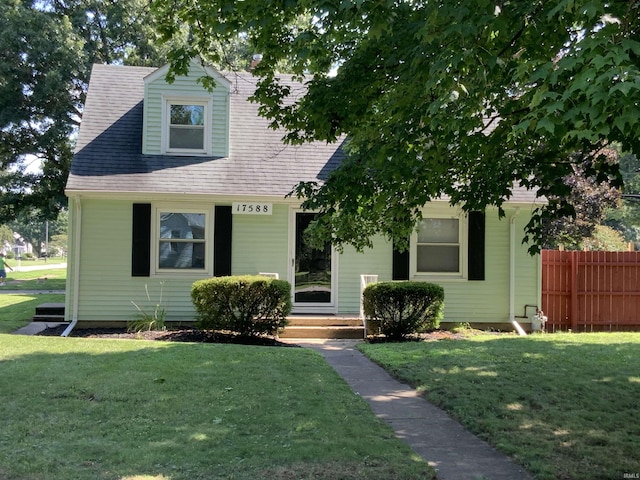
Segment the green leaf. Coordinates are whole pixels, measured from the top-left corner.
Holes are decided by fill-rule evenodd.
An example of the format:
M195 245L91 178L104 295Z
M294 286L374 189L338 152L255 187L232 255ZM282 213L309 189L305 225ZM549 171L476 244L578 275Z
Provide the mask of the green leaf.
M245 0L233 15L238 34L243 32L259 45L265 58L304 59L322 81L312 82L303 101L277 87L276 64L264 64L263 82L255 97L262 105L259 110L292 141L336 141L342 134L349 138L347 160L316 188L298 189L306 195L305 205L325 214L315 233L336 243L366 248L375 233L400 241L409 234L424 203L445 194L459 205L502 209L516 180L551 199L550 185L565 188L564 178L604 144L617 141L640 155L640 122L628 122L626 115L639 117L636 81L640 48L633 22L639 12L634 4L604 0L556 0L549 2L501 2L497 16L494 3L483 0L425 2L308 0L290 5L297 15L310 13L316 38L311 42L290 42L307 27L288 22L280 2ZM163 13L160 23L172 31L202 32L202 25L216 24L218 0L194 0L184 4L170 0L154 0ZM533 218L527 235L539 241L545 214ZM481 134L485 110L500 118L489 135ZM629 7L629 28L600 21L604 13L621 19ZM327 57L340 65L336 76L329 76ZM553 217L561 210L543 206L540 211ZM610 173L605 166L597 165L594 173ZM194 17L201 10L212 14ZM196 48L204 51L206 41Z
M640 89L640 83L636 82L626 81L622 81L613 86L610 91L610 94L614 94L616 91L620 91L624 96L628 96L631 91L635 89L637 90Z
M536 131L545 131L551 134L553 134L555 130L555 124L547 117L542 117L537 123L536 127Z

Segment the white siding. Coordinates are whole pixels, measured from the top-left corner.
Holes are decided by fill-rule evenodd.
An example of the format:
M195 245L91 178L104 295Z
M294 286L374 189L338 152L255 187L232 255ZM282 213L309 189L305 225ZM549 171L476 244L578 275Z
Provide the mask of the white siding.
M69 215L68 216L68 231L72 233L68 238L68 251L70 255L67 260L67 276L65 302L65 320L69 322L73 320L74 313L73 309L75 298L74 286L76 285L76 270L77 266L75 261L74 254L77 250L77 245L76 240L79 234L76 231L78 222L77 215L78 201L74 198L70 198L68 206Z
M392 264L393 256L391 243L380 237L375 237L373 248L358 252L353 247L345 247L338 260L339 281L338 290L339 314L358 314L360 309L360 275L365 274L378 275L379 281L390 281L392 277Z
M280 279L287 279L289 273L288 264L288 205L274 204L272 215L233 215L232 269L234 275L255 274L262 272L269 272L278 273Z
M469 322L494 323L503 323L509 321L510 293L510 228L509 217L516 212L512 209L507 209L505 218L499 219L497 210L488 210L486 215L485 260L485 281L471 281L464 279L450 279L421 277L417 280L431 282L442 286L445 291L445 308L443 321L457 323ZM392 245L383 239L377 238L373 249L358 254L354 249L347 247L339 259L339 313L344 314L359 312L360 274L379 274L379 281L390 281L392 276ZM515 252L516 270L514 312L517 317L525 314L525 305L536 305L538 301L538 272L539 256L531 257L527 251L528 246L521 244L524 233L524 227L529 219L528 215L520 212L516 217ZM532 313L534 309L528 309L526 313Z
M81 228L81 243L77 246L75 234L70 237L70 252L76 252L80 248L80 276L76 279L74 253L69 260L69 272L66 303L68 319L72 320L75 286L78 281L79 307L76 318L81 321L125 321L133 319L136 311L132 301L144 308L151 309L159 302L162 288L162 305L167 307L167 321L194 321L195 315L190 296L191 284L202 277L197 275L171 274L143 277L131 277L132 213L132 200L83 199L81 204L82 216L80 226L76 213L76 198L70 202L70 225ZM507 218L500 219L494 210L486 214L486 256L485 281L449 280L433 279L445 289L445 322L502 323L509 321L510 267L510 217L515 211L507 209ZM278 272L281 279L289 280L289 204L273 204L273 215L233 215L232 274L255 274L259 272ZM337 297L339 314L355 314L359 312L361 274L378 274L381 281L392 280L392 247L390 242L377 236L373 248L360 253L347 246L338 258L338 286ZM524 314L525 305L536 305L538 300L539 272L539 257L531 257L521 241L528 216L521 212L516 218L516 268L514 312L516 316ZM200 206L213 210L214 198ZM146 295L145 286L149 290L150 301Z
M485 281L452 280L448 281L433 281L445 288L445 302L444 321L458 323L468 322L495 323L503 323L509 321L510 293L510 229L509 218L515 211L511 209L506 209L506 217L499 219L496 210L488 210L486 214L485 261ZM527 251L528 246L521 243L524 233L524 227L529 219L527 215L521 213L516 216L515 251L516 271L514 312L516 316L524 314L525 305L536 305L538 301L537 296L538 268L539 256L531 257Z
M132 213L132 205L131 201L105 200L82 200L82 236L80 255L79 302L78 321L125 321L133 319L137 311L131 301L135 302L141 307L151 310L160 300L160 293L162 288L162 304L167 310L167 320L174 321L193 320L194 312L190 297L191 283L202 277L177 275L171 276L131 277ZM149 292L149 301L145 290Z

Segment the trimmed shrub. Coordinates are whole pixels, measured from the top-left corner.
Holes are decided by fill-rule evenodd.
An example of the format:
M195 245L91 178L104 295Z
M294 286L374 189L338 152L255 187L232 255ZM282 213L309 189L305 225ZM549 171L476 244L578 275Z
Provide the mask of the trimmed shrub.
M408 281L404 282L381 282L368 285L363 292L363 308L365 316L369 319L379 321L381 333L393 340L401 340L411 334L438 327L442 316L444 305L444 289L440 286L432 283Z
M275 334L286 325L286 318L291 310L291 288L289 282L257 275L255 276L238 276L218 277L196 281L192 286L191 295L193 303L198 314L198 326L203 329L226 330L245 336L254 336L266 334Z

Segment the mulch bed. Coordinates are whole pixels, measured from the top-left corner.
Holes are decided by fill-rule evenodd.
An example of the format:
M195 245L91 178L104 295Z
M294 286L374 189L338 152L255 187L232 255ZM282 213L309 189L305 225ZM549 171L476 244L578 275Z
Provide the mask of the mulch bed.
M241 336L228 333L208 331L185 327L162 330L156 330L136 332L129 332L124 328L94 328L74 329L69 337L147 340L177 342L208 343L243 344L250 345L295 347L295 345L281 342L275 338L266 336L254 337ZM63 325L56 327L48 328L37 334L43 336L60 336L68 325Z
M173 327L166 330L156 330L137 332L129 332L124 328L89 328L75 329L71 332L70 337L122 339L129 339L176 342L211 343L238 344L269 346L297 347L295 344L282 342L276 338L267 336L255 337L241 336L229 333L217 332L187 327ZM475 333L487 333L469 329L462 332L454 332L446 330L435 330L410 337L407 341L425 341L458 340L467 338ZM37 334L43 336L60 336L68 325L63 325L56 327L48 328ZM381 343L389 341L383 337L373 337L368 340L372 343Z

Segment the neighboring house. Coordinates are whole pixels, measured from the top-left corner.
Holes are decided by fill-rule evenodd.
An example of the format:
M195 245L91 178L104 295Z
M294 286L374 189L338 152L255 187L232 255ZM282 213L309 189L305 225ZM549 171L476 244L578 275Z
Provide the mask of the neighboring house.
M13 244L5 243L4 248L1 250L5 253L10 250L13 252L15 258L18 258L27 253L31 254L33 252L33 248L31 244L25 241L23 237L20 236L20 234L14 232L13 235L14 240Z
M357 315L359 311L361 274L376 274L380 280L414 279L436 282L445 288L445 321L500 326L519 316L533 316L540 299L540 260L529 255L521 240L535 200L534 193L518 189L504 207L507 218L500 220L496 209L467 214L443 201L434 201L424 207L424 220L413 237L409 252L399 253L382 237L374 239L374 247L360 254L348 246L340 255L328 244L322 251L308 248L302 234L314 214L301 211L299 201L286 196L299 181L323 180L344 159L340 145L320 143L292 146L281 144L282 133L269 128L268 121L258 116L258 106L248 101L256 82L250 73L223 73L207 69L218 85L210 94L196 80L206 72L194 61L188 75L166 84L166 69L97 65L93 68L75 155L66 190L69 200L69 246L66 319L82 322L118 322L131 320L136 311L131 302L145 301L148 287L152 302L158 302L161 288L168 321L194 321L190 292L193 281L211 276L274 273L292 283L293 314Z

